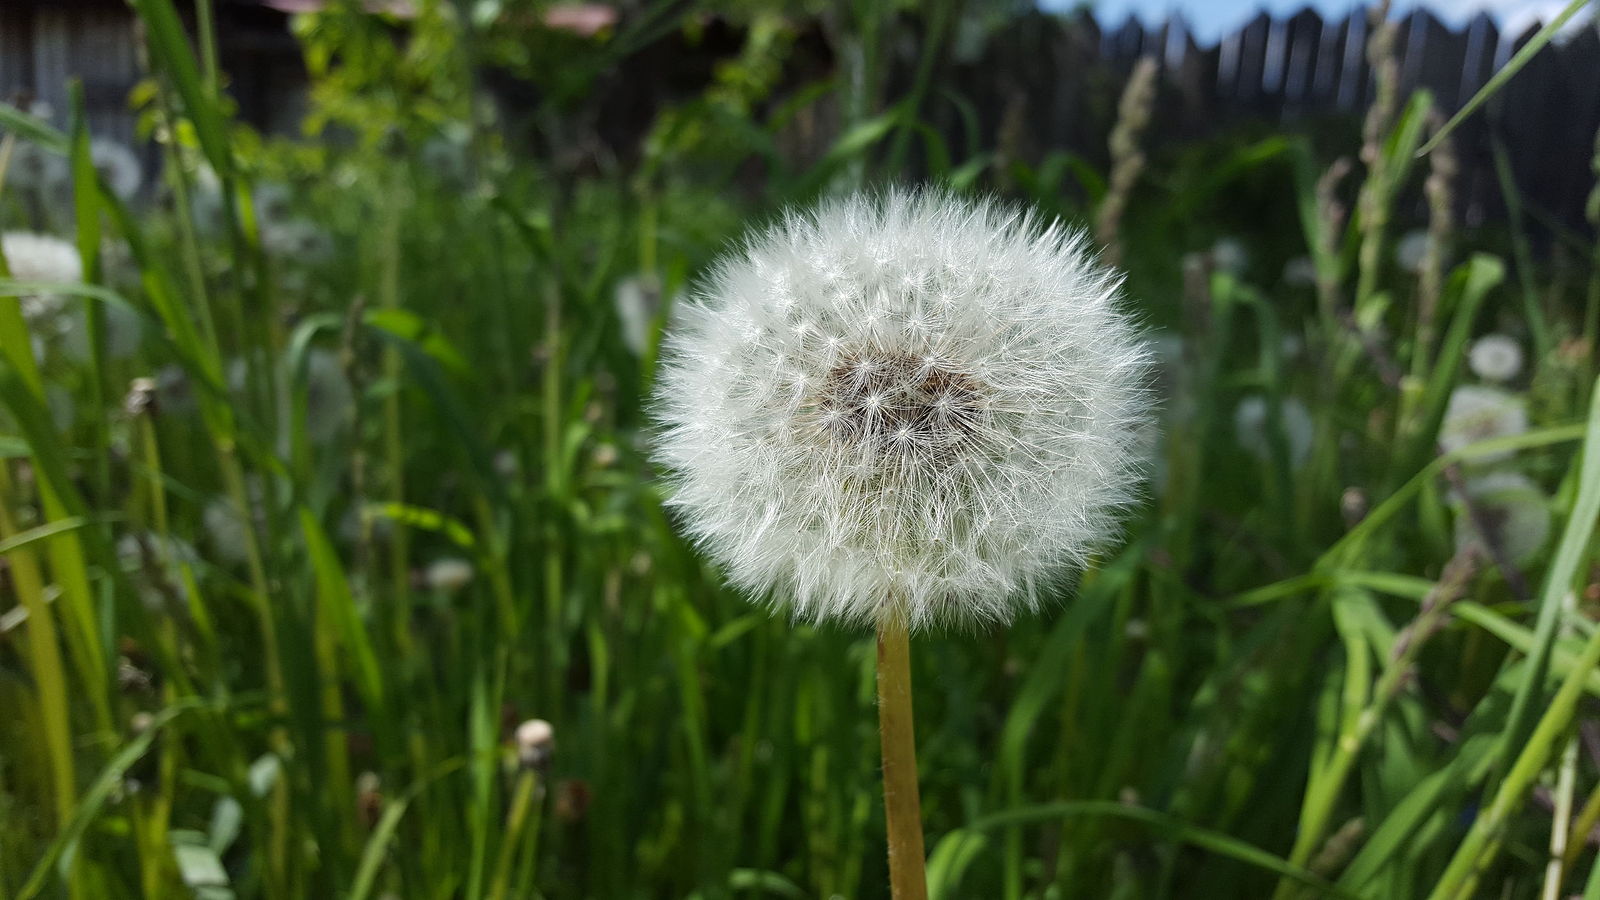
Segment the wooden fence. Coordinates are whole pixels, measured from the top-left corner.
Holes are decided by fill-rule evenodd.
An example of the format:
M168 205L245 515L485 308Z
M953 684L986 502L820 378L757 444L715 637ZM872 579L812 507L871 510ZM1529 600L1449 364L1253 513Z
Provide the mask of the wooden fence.
M1321 136L1340 123L1344 143L1318 147L1323 153L1356 153L1355 129L1375 91L1366 55L1368 23L1364 8L1330 21L1308 9L1284 18L1261 14L1213 46L1199 46L1179 19L1151 29L1132 19L1115 28L1102 28L1091 17L1061 18L1029 13L990 36L980 56L951 66L956 91L970 100L985 134L1020 143L1028 155L1062 147L1101 162L1120 91L1138 58L1150 56L1160 65L1161 77L1148 145L1213 136L1255 121L1281 126L1283 130ZM1455 136L1462 162L1458 211L1468 225L1503 216L1504 208L1494 165L1493 142L1502 143L1536 224L1586 231L1583 206L1596 177L1592 168L1600 122L1600 31L1592 24L1548 46ZM1395 50L1403 96L1424 87L1444 114L1454 113L1538 30L1536 25L1516 34L1505 34L1484 14L1460 28L1450 28L1423 9L1400 18ZM960 126L953 120L942 126L957 135Z
M1355 125L1374 92L1365 50L1369 27L1364 9L1330 21L1308 9L1287 17L1258 16L1214 46L1199 46L1180 20L1150 29L1133 20L1106 29L1087 16L1014 15L976 41L964 38L939 66L939 83L966 105L928 101L927 110L957 149L1005 147L1029 158L1062 148L1102 163L1118 96L1136 60L1147 55L1160 63L1161 78L1150 146L1209 137L1255 122L1312 134L1342 127L1343 145L1318 148L1326 152L1354 152ZM1505 215L1492 147L1503 145L1535 225L1588 232L1582 206L1595 178L1591 163L1600 122L1600 32L1592 24L1547 48L1458 134L1460 215L1468 226ZM0 0L0 98L30 95L51 104L59 122L66 113L66 82L71 75L84 78L95 130L126 141L134 129L124 98L138 77L133 21L121 0ZM299 109L305 79L283 14L254 0L225 0L219 5L222 58L243 118L267 130L290 130ZM1426 87L1445 114L1458 109L1537 29L1505 35L1483 14L1457 29L1418 9L1401 20L1395 50L1404 92ZM615 132L635 141L661 105L678 100L659 89L664 68L701 72L701 88L710 62L686 57L720 52L670 36L623 62L624 76L601 81L596 91L645 95L592 98L595 108L624 109L634 120ZM792 81L799 82L837 65L817 26L805 25ZM893 76L903 87L917 63L918 40L894 40ZM914 39L920 21L903 18L892 33ZM833 129L816 128L805 143L826 147ZM737 52L738 39L721 44L721 52Z

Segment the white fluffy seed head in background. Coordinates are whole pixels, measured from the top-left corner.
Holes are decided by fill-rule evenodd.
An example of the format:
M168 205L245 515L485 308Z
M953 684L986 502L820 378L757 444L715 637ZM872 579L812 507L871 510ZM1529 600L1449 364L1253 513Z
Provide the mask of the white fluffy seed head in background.
M1515 339L1503 334L1493 333L1480 338L1472 344L1468 355L1469 367L1478 377L1490 382L1503 383L1515 378L1522 372L1523 358L1521 346Z
M1042 602L1041 588L1062 570L1080 566L1115 533L1117 511L1134 497L1142 472L1136 433L1147 412L1146 354L1135 325L1120 308L1120 276L1097 264L1082 235L999 203L969 200L934 191L892 191L828 201L812 212L792 212L727 256L678 310L665 338L654 411L661 426L654 457L668 472L672 503L687 530L736 583L804 621L973 627L1004 622Z
M69 241L49 235L20 231L0 233L0 249L8 263L12 279L20 282L73 283L81 281L83 276L82 260L76 246ZM56 318L65 310L69 298L63 295L22 297L22 310L30 328L36 331L57 326Z

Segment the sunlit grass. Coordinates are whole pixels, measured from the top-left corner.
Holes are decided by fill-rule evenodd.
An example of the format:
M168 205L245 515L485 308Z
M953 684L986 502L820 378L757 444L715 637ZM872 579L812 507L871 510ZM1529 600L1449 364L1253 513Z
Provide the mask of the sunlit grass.
M745 226L841 182L895 180L910 146L931 140L900 108L859 114L815 167L772 171L759 192L729 191L733 165L682 130L729 128L733 145L781 127L751 115L731 129L726 94L663 125L641 170L558 179L554 162L514 152L480 120L443 145L407 133L323 144L264 141L232 124L206 62L195 60L169 0L140 0L155 73L145 119L166 154L161 184L122 200L96 171L81 114L67 134L5 106L2 158L41 152L65 161L71 206L38 221L24 183L0 189L0 231L53 231L85 263L78 283L40 283L14 258L0 274L0 709L0 895L19 896L379 897L882 896L885 886L870 634L790 626L724 589L665 514L644 451L657 336L675 298ZM1420 274L1395 262L1400 226L1336 220L1319 186L1330 162L1297 138L1187 150L1156 148L1118 226L1129 282L1160 349L1163 424L1151 440L1155 487L1126 525L1126 543L1040 614L1003 633L931 637L916 653L918 747L932 891L938 896L1467 896L1532 896L1555 878L1574 894L1599 870L1580 830L1552 856L1552 806L1593 825L1597 764L1572 746L1575 720L1600 689L1592 611L1600 454L1589 297L1600 297L1600 258L1559 279L1510 250L1522 236L1463 231L1437 256L1435 322L1419 327ZM963 189L999 189L1081 223L1095 220L1093 193L1064 187L1065 162L955 160L924 152L932 177ZM1383 121L1381 183L1356 170L1333 190L1350 207L1360 191L1393 217L1425 176L1426 96ZM1524 370L1498 386L1513 414L1452 417L1452 394L1485 381L1468 362L1474 339L1504 331L1525 350ZM1263 216L1301 230L1240 235L1244 257L1214 249L1227 230L1203 214L1221 193L1249 190L1280 198ZM1549 529L1529 547L1496 530L1515 512L1473 500L1472 486L1493 473L1522 476ZM520 763L516 726L537 717L555 729L549 764ZM59 299L47 341L27 313L38 296ZM450 31L428 77L461 78ZM133 353L119 353L116 329L139 322ZM1314 285L1279 276L1306 255ZM1545 783L1552 805L1528 802L1532 784Z

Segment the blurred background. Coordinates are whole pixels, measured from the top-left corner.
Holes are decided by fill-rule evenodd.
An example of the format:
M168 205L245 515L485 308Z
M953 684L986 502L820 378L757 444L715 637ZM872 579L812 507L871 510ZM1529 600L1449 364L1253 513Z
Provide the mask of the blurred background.
M789 624L729 589L677 534L648 461L648 397L661 328L718 252L783 209L853 189L920 182L1013 200L1084 228L1120 268L1158 358L1149 486L1119 545L1040 614L1001 632L920 636L913 649L930 887L938 897L1600 897L1600 686L1594 520L1600 507L1600 418L1591 415L1600 317L1600 29L1584 0L1355 6L1244 2L556 3L516 0L6 0L0 8L0 743L0 896L31 897L886 897L870 634Z

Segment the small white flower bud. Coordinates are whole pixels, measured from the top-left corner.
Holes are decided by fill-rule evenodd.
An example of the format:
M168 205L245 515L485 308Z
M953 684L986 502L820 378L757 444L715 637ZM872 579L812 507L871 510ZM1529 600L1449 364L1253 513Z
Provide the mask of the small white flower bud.
M532 719L522 723L516 730L514 738L520 764L526 768L543 770L548 767L554 748L554 731L550 723L541 719Z
M425 581L430 588L445 594L455 593L471 582L474 576L472 564L462 558L448 557L433 561L427 568L424 574Z

